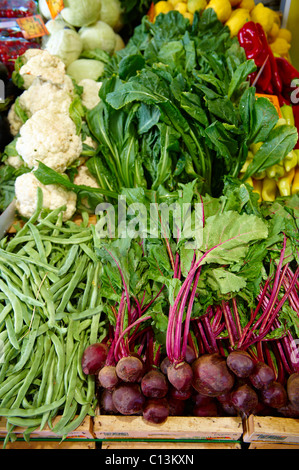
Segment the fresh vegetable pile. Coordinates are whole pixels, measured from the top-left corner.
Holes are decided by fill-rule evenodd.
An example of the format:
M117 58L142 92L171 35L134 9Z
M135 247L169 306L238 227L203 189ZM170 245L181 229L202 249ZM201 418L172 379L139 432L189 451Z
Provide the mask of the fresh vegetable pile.
M20 218L15 235L7 235L0 243L0 339L5 347L0 369L0 415L7 417L8 439L13 437L14 426L23 425L27 439L35 428L47 425L62 438L75 429L87 414L93 415L98 404L102 413L141 414L148 422L161 423L170 415L223 416L258 414L299 417L298 392L299 363L296 345L299 337L298 192L294 183L287 193L282 186L282 179L299 164L294 156L299 135L293 121L280 119L277 110L267 97L258 97L251 80L258 67L254 58L248 58L237 37L220 21L214 8L206 8L203 13L194 10L192 22L177 10L158 15L153 22L145 15L125 47L115 52L89 46L79 60L93 60L102 66L101 83L92 77L86 82L71 79L64 61L46 51L28 51L17 63L13 79L23 91L11 108L10 123L15 132L13 141L5 147L0 173L2 210L15 195ZM272 198L257 194L256 181L265 181L265 176L279 188ZM60 96L60 109L54 109L47 96ZM76 18L77 9L67 12ZM280 167L285 173L272 173ZM94 94L87 95L93 85Z

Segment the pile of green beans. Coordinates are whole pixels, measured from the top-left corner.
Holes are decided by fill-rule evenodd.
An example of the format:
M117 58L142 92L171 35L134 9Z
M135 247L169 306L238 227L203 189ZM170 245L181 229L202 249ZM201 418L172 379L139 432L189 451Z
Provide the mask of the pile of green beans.
M88 345L103 339L107 333L107 324L100 295L100 282L101 264L94 252L95 233L94 226L88 226L88 214L82 214L82 222L79 227L74 221L62 222L63 207L48 213L42 213L42 195L39 191L36 212L14 236L2 239L0 243L0 343L2 347L0 353L0 416L7 418L7 439L14 439L13 429L17 426L25 427L24 437L27 441L33 431L48 425L55 435L65 437L79 426L87 415L94 415L96 404L96 385L94 376L87 376L82 372L81 359L84 350Z

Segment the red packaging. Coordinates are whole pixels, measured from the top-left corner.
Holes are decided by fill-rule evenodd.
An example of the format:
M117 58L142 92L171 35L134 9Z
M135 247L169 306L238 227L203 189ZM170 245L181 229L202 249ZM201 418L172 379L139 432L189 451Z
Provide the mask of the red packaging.
M20 28L14 19L13 19L3 18L5 19L0 19L0 36L2 37L9 38L24 37L22 32Z
M0 61L6 66L11 76L12 71L13 73L15 60L20 56L25 53L27 49L34 48L39 48L41 47L39 43L34 41L29 41L23 38L9 38L0 36Z
M31 16L37 13L37 3L33 0L1 0L0 5L0 18L18 18L27 16Z

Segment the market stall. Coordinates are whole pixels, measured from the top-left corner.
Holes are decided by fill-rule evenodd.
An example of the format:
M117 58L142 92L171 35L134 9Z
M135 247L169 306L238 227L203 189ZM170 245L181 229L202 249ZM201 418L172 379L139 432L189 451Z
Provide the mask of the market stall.
M245 449L278 443L299 448L299 278L298 255L299 149L299 76L293 55L292 32L288 27L289 5L249 0L204 0L140 2L63 0L55 1L10 0L0 7L0 48L2 96L0 87L0 435L2 448L52 448L119 449L126 448L208 449Z

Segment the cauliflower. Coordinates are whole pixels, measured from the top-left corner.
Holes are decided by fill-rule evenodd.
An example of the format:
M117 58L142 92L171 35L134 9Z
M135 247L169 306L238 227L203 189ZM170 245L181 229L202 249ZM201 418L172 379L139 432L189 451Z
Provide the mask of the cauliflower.
M19 132L21 127L23 124L23 122L17 114L16 115L15 108L15 103L13 103L7 115L8 123L9 121L10 130L11 134L15 137Z
M53 85L51 82L45 82L39 79L40 78L35 79L32 85L19 96L19 105L26 113L28 117L31 117L34 113L43 109L47 109L51 113L58 112L68 114L70 105L74 97L74 88L73 83L70 77L66 76L64 84L60 86Z
M74 180L74 184L79 185L83 185L95 188L99 188L99 186L96 180L91 174L88 169L86 165L81 165L78 169L78 173L75 177Z
M52 55L47 50L35 49L28 49L22 56L24 63L19 70L19 74L24 80L23 86L26 90L31 86L36 78L40 78L41 80L48 81L56 85L63 85L66 75L64 62L59 58Z
M20 137L17 138L16 149L18 153L28 166L30 168L36 168L39 161L58 172L63 173L75 160L79 158L82 151L82 143L81 136L76 135L76 127L74 122L68 115L61 113L51 113L46 109L38 111L30 118L25 123L20 130Z
M102 83L91 79L84 79L79 82L79 86L83 86L83 92L81 96L81 100L83 105L89 110L93 108L100 102L99 91L101 87Z
M5 164L14 168L17 169L22 168L20 167L24 166L24 161L18 156L9 156L4 162Z
M37 188L40 187L43 193L43 208L51 210L61 207L65 205L66 209L63 213L63 220L65 221L70 219L74 214L76 210L77 197L76 193L67 190L57 185L52 184L48 185L44 185L38 181L33 172L29 172L17 177L15 183L16 207L21 216L29 218L34 214L37 204Z

